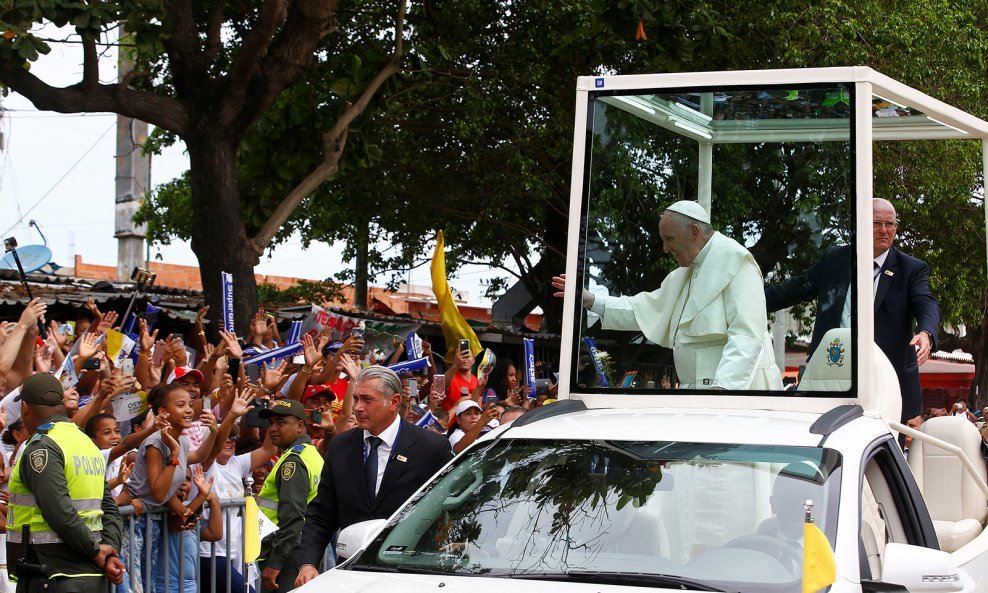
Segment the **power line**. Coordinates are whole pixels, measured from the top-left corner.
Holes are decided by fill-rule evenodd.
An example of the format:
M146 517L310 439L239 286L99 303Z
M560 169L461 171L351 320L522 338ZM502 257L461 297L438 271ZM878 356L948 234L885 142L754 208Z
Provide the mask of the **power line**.
M100 136L44 194L25 212L21 214L17 221L2 233L0 233L0 236L4 236L19 224L43 201L57 188L60 184L88 155L110 131L116 127L116 122L113 122Z

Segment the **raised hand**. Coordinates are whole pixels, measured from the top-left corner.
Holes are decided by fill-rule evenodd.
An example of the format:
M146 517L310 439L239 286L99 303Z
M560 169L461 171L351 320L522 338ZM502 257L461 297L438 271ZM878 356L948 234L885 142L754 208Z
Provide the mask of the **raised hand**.
M332 332L331 328L327 327L320 332L318 336L317 347L320 353L323 352L327 345L330 343L331 339Z
M199 491L204 496L208 496L210 493L215 478L211 477L206 481L201 465L197 465L193 468L192 475L193 482Z
M249 411L252 403L255 398L255 393L253 388L247 388L237 393L231 405L230 413L239 418L245 416Z
M215 416L211 412L207 411L203 411L199 419L202 424L212 433L216 433L218 430L218 424Z
M301 337L301 342L303 346L303 354L305 362L305 366L310 370L322 359L321 350L317 349L312 337L306 334Z
M265 309L263 307L258 309L250 325L250 329L254 336L263 338L267 333L268 329L267 316Z
M119 314L115 311L111 310L104 314L97 327L97 333L102 335L112 328L119 317Z
M274 368L268 368L266 364L261 366L261 386L270 391L276 390L281 383L283 376L288 364L287 360L282 360Z
M225 346L226 351L230 358L239 359L243 359L243 352L241 346L237 340L236 335L231 332L221 331L219 333L222 346Z
M199 309L195 318L194 324L201 325L207 314L209 310L209 305L205 305Z
M150 353L154 346L158 333L158 328L154 329L153 333L148 333L148 326L145 319L138 319L140 338L140 347L142 352Z
M59 331L59 323L55 320L49 321L48 339L52 341L55 346L63 350L66 347L68 340L67 336L63 334Z
M79 349L79 355L83 360L87 361L93 357L99 349L99 345L97 343L97 334L88 331L85 336L80 340Z
M340 369L344 372L351 381L356 378L360 371L360 367L358 361L354 356L347 354L340 356L339 365Z
M52 363L52 356L51 345L44 343L41 345L36 345L34 349L34 368L37 373L47 373L51 371Z
M37 325L38 321L44 319L44 315L48 306L37 297L29 302L22 313L18 322L28 328L32 328Z

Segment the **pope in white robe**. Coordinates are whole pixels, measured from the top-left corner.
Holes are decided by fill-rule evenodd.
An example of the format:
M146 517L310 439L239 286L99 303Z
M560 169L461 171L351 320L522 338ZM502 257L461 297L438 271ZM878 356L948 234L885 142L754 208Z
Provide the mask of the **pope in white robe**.
M697 202L681 201L671 205L662 218L670 217L670 212L681 214L685 221L705 224L696 226L692 237L687 237L699 251L692 257L688 246L683 249L681 240L660 228L666 251L672 253L681 266L668 275L657 290L630 296L594 296L591 304L585 299L591 311L601 316L602 329L640 331L652 342L672 349L681 389L782 390L781 374L775 362L768 327L762 274L752 255L739 243L709 228L709 216ZM704 237L700 227L705 227L713 233Z

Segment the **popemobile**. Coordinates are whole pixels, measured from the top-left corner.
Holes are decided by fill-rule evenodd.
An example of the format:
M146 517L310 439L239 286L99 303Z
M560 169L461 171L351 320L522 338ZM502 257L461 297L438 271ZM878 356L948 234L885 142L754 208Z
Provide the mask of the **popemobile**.
M988 139L988 123L865 67L587 77L578 80L559 399L485 435L435 476L392 519L351 525L340 535L338 553L345 561L298 591L504 591L505 579L523 580L515 590L589 592L629 590L771 592L988 591L988 486L979 430L964 418L936 417L913 429L904 423L897 372L875 341L876 276L873 267L873 197L897 199L873 184L873 151L878 142ZM837 250L852 256L831 261L849 280L841 323L827 329L814 351L805 346L819 311L815 302L773 314L766 311L764 289L796 276ZM662 214L682 200L695 203L676 207L739 245L684 258ZM703 275L714 277L747 269L747 291L724 288L718 307L697 301ZM639 319L672 318L647 327L616 321L622 296L652 291L679 281L685 292L634 301L625 314ZM731 322L722 338L684 329L688 321L716 316L747 320L748 337ZM751 381L754 370L776 369L765 380Z

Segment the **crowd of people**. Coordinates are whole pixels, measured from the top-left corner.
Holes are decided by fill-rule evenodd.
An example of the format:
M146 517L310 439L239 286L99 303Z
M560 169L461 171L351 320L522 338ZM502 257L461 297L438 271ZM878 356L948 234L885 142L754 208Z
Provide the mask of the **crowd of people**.
M72 332L60 320L46 319L46 305L38 298L28 303L17 322L0 322L0 378L6 395L0 403L3 448L0 505L11 542L24 521L13 515L17 495L10 493L19 476L29 475L39 485L48 467L39 468L41 453L68 468L70 453L87 447L65 444L83 433L101 455L75 466L103 478L113 506L128 510L115 528L115 512L104 504L102 511L102 541L114 544L96 564L120 592L200 591L215 583L215 591L292 589L296 559L287 555L298 547L306 506L314 496L323 459L330 463L330 444L336 436L366 424L366 406L355 402L356 379L371 363L361 335L339 335L328 329L316 335L301 335L301 355L254 365L249 359L282 345L273 316L259 309L244 338L220 330L217 341L208 341L205 320L208 308L201 309L190 334L162 336L143 319L137 319L132 335L136 343L130 355L115 355L107 336L120 332L123 321L115 311L102 311L90 300L87 314L77 320ZM395 377L397 416L439 438L450 455L463 449L485 432L545 402L551 393L530 397L513 362L503 359L485 372L474 371L475 355L468 349L456 351L448 366L425 341L422 346L429 368ZM278 528L263 539L257 565L243 563L244 539L238 507L234 521L223 520L223 502L246 495L256 496L260 509ZM287 488L293 475L307 471L312 478L300 489L301 508L290 518ZM67 539L52 546L34 546L49 565L74 552ZM328 549L318 568L333 566L332 545ZM394 354L386 365L402 358L403 344L396 340ZM66 497L76 500L70 475ZM7 556L10 573L15 575L15 557ZM292 451L299 455L298 464L285 460ZM44 514L53 531L60 531L48 514ZM121 576L124 565L134 568Z

